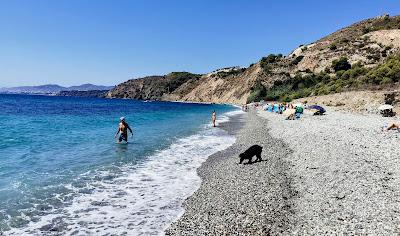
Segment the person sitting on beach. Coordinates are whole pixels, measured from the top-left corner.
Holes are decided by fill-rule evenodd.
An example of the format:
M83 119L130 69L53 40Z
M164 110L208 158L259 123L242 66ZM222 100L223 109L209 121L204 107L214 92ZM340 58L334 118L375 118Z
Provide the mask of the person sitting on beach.
M279 104L279 112L277 113L282 114L284 110L284 106L281 102L281 104Z
M303 113L303 108L300 106L296 106L295 109L295 115L297 119L301 118L301 114Z
M119 133L120 135L118 139L118 142L121 143L123 139L127 144L128 142L128 130L130 131L131 135L132 136L133 136L133 132L127 122L126 124L125 117L121 117L120 120L119 126L116 134L115 135L115 139Z
M213 127L216 127L216 114L215 109L212 114L212 119Z
M286 120L295 120L295 114L293 114L295 113L291 114L288 116L287 116Z
M386 131L393 130L400 130L400 123L394 123L394 122L390 124L386 129Z

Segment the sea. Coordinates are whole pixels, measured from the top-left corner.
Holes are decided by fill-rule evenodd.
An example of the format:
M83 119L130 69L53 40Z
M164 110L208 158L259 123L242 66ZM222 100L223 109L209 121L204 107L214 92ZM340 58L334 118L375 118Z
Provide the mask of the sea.
M20 95L0 95L0 235L162 235L166 227L183 214L182 202L196 190L201 182L196 170L211 154L227 148L235 142L235 138L223 130L211 126L211 114L214 109L217 114L219 124L229 121L230 117L242 112L238 108L228 105L203 104L92 98ZM114 137L121 116L125 116L134 133L127 144L118 144Z

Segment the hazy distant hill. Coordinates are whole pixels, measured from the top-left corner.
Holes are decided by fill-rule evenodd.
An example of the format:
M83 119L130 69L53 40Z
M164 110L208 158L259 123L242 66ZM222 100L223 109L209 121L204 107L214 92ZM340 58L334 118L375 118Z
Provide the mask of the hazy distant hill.
M68 91L61 91L56 94L58 96L78 97L96 97L100 98L105 97L106 93L110 90L92 90L82 91L74 90L70 90Z
M86 84L81 84L83 85L75 86L68 87L66 91L84 91L101 90L109 90L115 87L113 86L104 86L100 85Z
M200 76L189 73L176 73L163 76L151 76L139 79L130 80L119 85L108 92L107 97L185 101L228 103L237 103L241 104L262 99L269 100L290 101L297 98L335 93L344 91L364 89L373 86L384 86L394 88L399 88L400 78L400 16L392 17L385 15L359 22L337 31L310 44L301 45L288 55L276 54L271 54L246 68L226 68Z
M50 94L58 92L66 88L58 85L51 84L47 84L49 85L33 86L24 86L16 87L4 88L0 88L0 92L13 93L23 93L42 94Z
M24 86L16 87L4 88L0 88L0 92L2 93L33 94L50 94L55 95L60 92L63 91L87 91L98 90L96 91L102 90L100 91L109 90L115 87L113 86L107 86L88 84L84 84L77 86L65 87L53 84L47 84L49 85L31 86Z

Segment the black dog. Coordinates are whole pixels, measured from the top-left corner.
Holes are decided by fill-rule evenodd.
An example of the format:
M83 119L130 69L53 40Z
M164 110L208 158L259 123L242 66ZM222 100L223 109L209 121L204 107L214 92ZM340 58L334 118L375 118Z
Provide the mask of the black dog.
M253 145L244 152L239 155L240 159L240 164L242 163L244 159L248 159L249 160L248 163L251 163L253 155L254 156L256 156L258 158L254 161L262 161L261 155L262 149L262 147L258 145Z

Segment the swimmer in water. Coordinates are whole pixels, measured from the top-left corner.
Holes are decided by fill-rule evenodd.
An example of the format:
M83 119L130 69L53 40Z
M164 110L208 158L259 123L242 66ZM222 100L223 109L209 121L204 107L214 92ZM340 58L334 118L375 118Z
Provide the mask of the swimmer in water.
M216 127L216 114L215 109L212 114L212 119L213 127Z
M133 135L133 134L132 130L126 122L125 119L125 117L121 117L120 120L119 126L116 134L115 135L115 139L119 133L120 135L118 139L118 143L121 143L123 139L127 144L128 142L128 129L130 132L132 137Z

